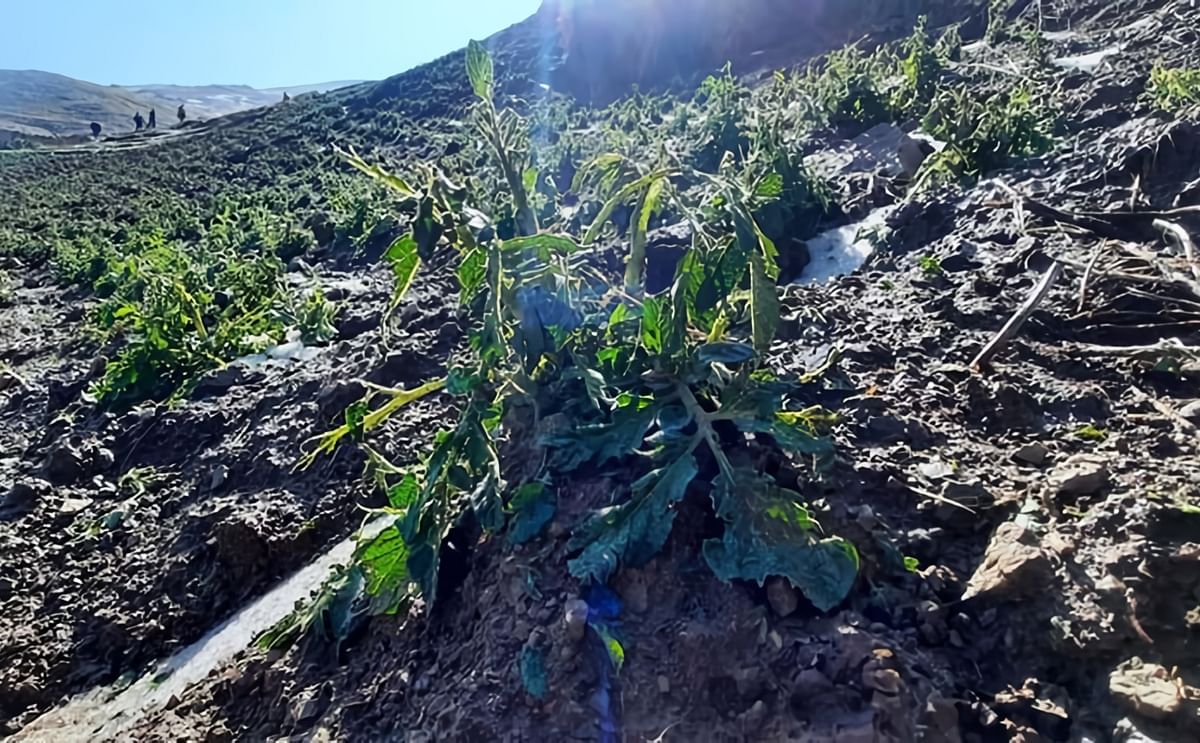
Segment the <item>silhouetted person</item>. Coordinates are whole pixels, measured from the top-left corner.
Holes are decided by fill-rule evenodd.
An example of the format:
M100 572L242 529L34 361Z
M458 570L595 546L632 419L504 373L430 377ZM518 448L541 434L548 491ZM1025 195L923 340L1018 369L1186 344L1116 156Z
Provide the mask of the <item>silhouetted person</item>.
M99 138L102 128L100 124L96 122L92 122L90 126L91 131L94 138Z
M282 100L283 102L287 102L291 99L287 91L283 92Z
M156 113L154 109L150 109L148 117L148 123L147 127L150 129L156 129Z
M184 105L181 103L177 110L177 116L181 126L185 121L187 116Z
M139 131L143 130L145 121L139 110L139 112L135 113L133 120L135 124L135 131Z

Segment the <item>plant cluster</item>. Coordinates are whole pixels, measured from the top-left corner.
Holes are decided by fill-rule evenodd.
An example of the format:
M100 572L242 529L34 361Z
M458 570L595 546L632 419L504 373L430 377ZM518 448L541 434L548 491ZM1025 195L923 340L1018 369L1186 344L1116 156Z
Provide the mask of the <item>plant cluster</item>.
M111 259L93 285L105 298L91 315L91 322L105 341L120 340L121 348L89 393L99 402L107 405L170 397L187 391L187 385L204 372L218 367L239 355L260 350L275 340L283 329L274 312L282 297L281 266L278 257L261 249L243 252L235 248L206 242L198 248L189 248L151 233L123 257Z
M122 405L146 399L170 399L186 393L199 376L240 356L280 341L288 328L296 328L306 343L324 342L332 338L334 309L318 291L296 298L284 290L282 258L310 239L309 235L256 203L221 202L207 219L141 221L126 230L123 243L87 236L56 241L49 259L60 280L92 290L103 301L89 314L89 323L100 340L119 349L89 392L102 405Z
M616 153L603 153L580 168L574 184L594 182L606 196L588 225L575 229L573 218L539 219L530 207L526 121L511 110L495 108L492 60L476 42L467 53L467 74L477 98L474 125L504 177L511 206L511 235L478 207L473 193L434 166L424 165L412 183L348 151L347 162L395 190L412 226L388 251L401 297L436 251L455 251L460 297L469 319L470 352L452 361L448 376L409 390L372 386L368 397L347 409L345 424L310 441L302 465L350 440L367 450L371 475L387 494L387 527L360 542L353 564L308 608L263 638L269 644L283 641L310 626L347 627L348 593L364 592L374 612L397 612L416 596L435 601L442 544L455 526L506 534L513 544L530 540L555 516L558 490L582 474L619 466L638 474L632 487L573 527L569 571L583 583L603 584L619 569L644 564L664 546L682 501L708 502L724 531L703 545L704 559L720 579L764 581L769 575L785 576L823 611L845 598L857 576L858 554L848 542L824 535L799 494L772 472L813 473L833 455L826 436L829 413L804 404L804 381L779 377L764 364L779 322L777 249L758 219L796 185L796 176L772 169L779 162L795 164L799 155L757 154L752 141L742 154L722 151L713 174L677 162L649 166ZM435 437L432 451L420 466L404 469L386 460L366 437L404 405L440 390L454 396L459 424ZM645 234L653 214L667 208L689 223L693 243L680 258L668 290L652 297L645 289ZM604 273L598 258L615 239L611 218L620 207L630 208L627 269L621 283ZM703 94L710 98L736 95L719 80ZM512 444L536 440L534 457ZM802 465L779 464L786 452Z
M1200 105L1200 69L1168 68L1156 65L1151 71L1146 97L1160 110L1176 113L1186 108Z

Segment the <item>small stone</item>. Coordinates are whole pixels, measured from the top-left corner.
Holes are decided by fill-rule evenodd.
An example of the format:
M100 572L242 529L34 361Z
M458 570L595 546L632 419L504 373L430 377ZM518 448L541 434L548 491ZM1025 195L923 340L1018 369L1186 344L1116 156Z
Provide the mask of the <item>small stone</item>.
M1107 485L1109 476L1106 459L1090 454L1079 454L1068 459L1053 472L1051 480L1058 494L1079 496L1095 494Z
M575 599L566 603L564 607L564 623L568 640L573 643L577 643L582 640L586 631L589 609L586 601Z
M1040 443L1034 442L1023 446L1014 453L1013 458L1017 461L1035 466L1042 466L1047 460L1049 456L1049 451L1047 447Z
M668 677L661 674L657 676L657 686L660 693L664 695L669 694L671 687Z
M106 357L102 356L98 356L92 360L89 370L89 378L93 379L97 379L103 376L106 372L108 361Z
M768 602L777 615L781 617L788 617L797 610L799 603L798 593L788 580L784 578L773 576L766 582L766 589Z
M749 726L761 721L766 717L767 709L764 701L760 699L753 704L750 709L743 713L742 719L745 724Z
M109 449L104 447L100 447L93 453L93 472L104 472L109 470L115 464L115 454Z
M212 470L210 477L210 490L215 492L222 488L227 480L229 471L227 466L223 464L217 464Z
M875 667L870 662L864 667L863 678L863 684L868 688L890 695L898 694L903 685L903 681L898 671L891 669Z

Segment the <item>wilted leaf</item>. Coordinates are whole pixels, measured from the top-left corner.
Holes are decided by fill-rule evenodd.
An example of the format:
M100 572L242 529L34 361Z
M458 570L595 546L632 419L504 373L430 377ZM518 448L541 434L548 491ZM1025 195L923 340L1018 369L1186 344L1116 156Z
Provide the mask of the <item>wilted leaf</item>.
M522 544L534 538L553 517L556 510L556 499L553 491L540 482L532 482L524 485L517 489L510 501L508 509L511 514L509 526L509 539L514 544Z
M696 359L703 364L718 363L730 365L745 363L755 357L755 351L753 347L743 343L723 341L707 343L699 347L696 352Z
M535 647L527 645L522 648L519 663L520 673L524 690L531 696L537 699L544 699L548 691L548 685L542 653Z
M638 567L645 564L659 552L669 536L675 516L674 504L680 501L698 471L694 456L689 454L679 458L668 467L653 471L634 484L632 496L628 502L599 512L582 525L571 538L569 548L583 550L578 557L568 562L569 571L577 579L604 584L619 566Z
M724 478L718 482L713 492L714 506L719 517L726 522L723 538L707 540L702 548L706 562L721 580L752 580L762 585L769 576L785 577L804 594L818 610L828 611L846 598L856 579L858 567L857 555L852 546L840 539L818 540L815 523L798 500L798 495L751 471L742 471L732 484Z
M765 270L763 255L754 252L750 257L751 309L751 323L754 348L760 352L766 352L773 341L780 318L780 307L775 282L768 277Z
M417 243L411 233L396 239L388 249L384 256L391 264L392 269L396 276L396 282L391 303L393 307L397 306L407 294L417 273L421 263L417 248Z
M554 448L553 459L555 466L564 472L569 472L588 462L601 465L637 450L641 445L646 433L654 419L656 412L653 408L630 407L619 407L613 414L612 421L607 423L577 426L572 430L545 434L540 441L542 445Z

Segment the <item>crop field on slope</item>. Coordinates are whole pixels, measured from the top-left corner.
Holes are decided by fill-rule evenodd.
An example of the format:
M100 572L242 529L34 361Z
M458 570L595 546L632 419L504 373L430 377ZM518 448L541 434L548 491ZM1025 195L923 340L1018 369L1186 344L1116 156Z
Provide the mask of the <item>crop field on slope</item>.
M1077 3L995 17L980 39L921 25L889 47L837 50L815 67L740 78L716 70L692 93L634 94L600 110L531 92L526 75L545 29L534 20L412 74L247 115L198 136L130 152L20 153L0 159L2 281L0 479L11 484L1 508L0 719L15 733L66 696L138 674L355 529L366 506L396 519L267 641L125 732L135 739L258 739L285 734L327 739L825 740L1195 739L1200 581L1196 381L1200 294L1175 234L1200 234L1200 133L1193 96L1197 13L1187 2ZM863 268L821 286L801 284L817 233L892 208ZM915 122L937 143L918 166L859 158L868 134ZM975 370L976 356L1050 270L1060 276L1015 339Z

